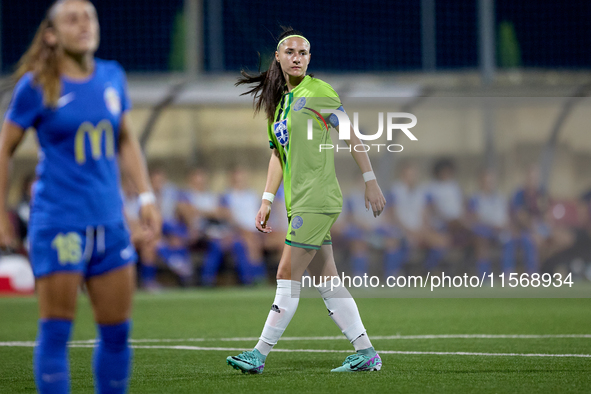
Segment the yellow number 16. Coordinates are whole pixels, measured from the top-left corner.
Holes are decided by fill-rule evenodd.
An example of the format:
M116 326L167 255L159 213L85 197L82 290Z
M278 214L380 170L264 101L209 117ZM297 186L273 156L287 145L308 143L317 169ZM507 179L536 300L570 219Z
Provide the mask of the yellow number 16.
M75 264L79 263L82 257L82 239L80 235L74 232L70 232L65 234L60 233L52 240L52 247L58 251L58 260L61 265L71 264Z

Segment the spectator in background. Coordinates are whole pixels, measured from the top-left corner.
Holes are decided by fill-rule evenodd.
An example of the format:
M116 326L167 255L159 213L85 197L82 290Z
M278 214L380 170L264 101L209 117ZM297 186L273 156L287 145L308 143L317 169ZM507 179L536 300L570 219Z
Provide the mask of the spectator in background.
M237 167L231 172L231 188L221 197L221 205L225 216L232 228L233 234L232 248L239 277L242 283L249 284L256 282L265 281L266 271L263 258L263 247L262 234L257 232L253 218L257 215L261 202L259 194L248 186L248 171Z
M492 272L491 249L500 244L502 247L502 266L505 267L512 251L510 243L511 241L511 236L509 228L509 210L508 203L505 197L496 190L496 177L492 171L487 170L482 172L479 179L480 183L478 192L471 197L468 204L468 211L469 219L474 237L474 244L478 270L480 275Z
M464 243L467 238L467 227L464 221L463 194L459 184L456 179L456 167L451 159L444 158L436 161L433 167L433 179L428 188L428 192L431 197L431 226L442 235L440 237L450 237L449 244L458 243ZM435 267L444 256L445 248L441 247L432 250L425 263L427 269L431 269Z
M124 214L131 234L131 240L138 254L139 258L140 286L149 291L157 291L160 287L156 281L156 248L158 240L145 236L148 229L142 226L140 222L140 203L138 199L138 194L133 183L128 176L122 176L122 193Z
M170 222L163 225L162 238L158 245L157 250L158 255L166 265L177 277L181 286L185 287L191 284L193 276L193 267L189 252L188 243L188 234L187 227L181 222Z
M524 186L516 191L512 197L510 210L513 229L513 236L510 245L508 257L504 262L503 268L504 272L515 272L515 253L518 246L522 246L525 262L525 267L528 273L532 273L537 271L539 266L539 248L546 239L550 237L551 230L545 220L545 215L549 207L549 199L547 193L540 189L539 169L533 165L527 171Z
M209 189L209 174L203 167L196 167L189 174L187 183L188 187L182 194L178 207L180 214L189 229L189 243L193 248L197 248L201 245L205 245L205 256L202 271L202 285L211 286L215 285L217 273L222 262L225 249L225 238L229 237L228 232L228 226L223 216L223 212L220 205L220 196Z
M524 253L526 269L529 273L537 272L540 267L541 253L547 258L570 247L574 241L573 235L569 230L558 227L554 224L555 219L552 215L551 209L551 200L547 192L540 187L540 175L538 166L532 166L527 170L524 187L516 191L511 202L511 215L514 235L511 244L510 257L506 263L505 272L515 271L514 253L517 246L521 245Z
M418 170L412 163L406 163L401 166L400 180L392 185L391 195L393 222L400 231L399 239L392 248L392 252L386 257L386 275L396 275L402 267L408 260L412 250L425 249L427 253L424 265L427 270L434 268L441 259L450 242L449 237L439 228L433 226L433 222L429 216L433 202L429 185L419 185L418 180Z
M164 169L158 167L151 170L150 175L150 179L153 190L157 200L157 204L162 216L163 223L172 223L178 221L177 208L180 195L177 187L168 180L168 177Z
M220 226L222 219L222 212L219 202L219 196L209 189L209 176L207 172L204 168L198 167L190 171L187 181L188 188L182 192L178 206L179 212L183 220L189 228L189 239L191 244L195 244L202 241L208 242L207 239L217 239L221 238L222 232Z
M346 223L343 234L347 241L349 247L350 257L350 266L352 267L353 275L360 276L368 274L370 258L370 248L372 245L376 247L384 247L386 250L386 267L391 259L391 254L395 252L397 243L392 225L388 225L388 216L387 212L383 215L374 218L373 212L365 208L365 181L361 177L359 183L355 191L346 196L344 200L342 215L345 217Z

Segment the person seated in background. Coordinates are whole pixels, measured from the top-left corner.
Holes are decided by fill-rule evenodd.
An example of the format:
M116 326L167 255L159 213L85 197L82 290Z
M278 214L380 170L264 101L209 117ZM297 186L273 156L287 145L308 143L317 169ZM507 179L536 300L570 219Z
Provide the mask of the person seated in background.
M222 223L222 213L218 194L210 190L209 185L209 174L203 167L197 167L190 171L187 180L187 188L181 192L178 207L179 214L188 227L190 244L195 245L201 242L208 242L208 238L220 238L219 234L213 234L221 232L215 230Z
M205 255L202 270L201 281L204 286L214 286L218 271L223 259L225 240L228 236L229 228L223 216L223 212L220 203L220 196L209 188L209 175L206 169L201 167L196 167L188 174L187 187L182 193L178 206L179 213L188 227L188 242L192 249L205 248Z
M157 249L158 256L165 264L176 276L181 286L185 287L191 285L193 277L193 267L188 246L188 234L187 227L181 222L174 223L168 222L163 225L162 238L158 244Z
M163 168L157 167L150 170L150 181L157 201L157 205L161 213L163 223L169 223L176 222L179 218L177 209L180 197L180 193L179 189L176 185L169 181L166 171Z
M539 272L541 257L547 258L571 246L574 241L573 235L568 230L560 228L554 225L554 219L550 210L551 200L547 192L540 187L540 174L538 166L533 166L527 169L524 186L515 192L511 201L510 211L513 230L513 236L509 248L508 257L503 268L505 272L515 272L515 250L521 244L524 254L526 271L530 273Z
M479 190L469 199L468 206L468 215L474 237L474 247L477 261L476 263L477 269L480 275L492 272L491 249L500 244L502 248L502 262L501 266L504 267L511 251L510 246L511 236L509 226L509 208L507 200L501 193L496 190L496 178L494 173L489 170L485 170L480 174L479 181Z
M524 186L517 189L513 195L510 208L512 227L512 237L509 247L509 251L503 263L503 271L507 273L515 271L515 253L518 246L522 246L525 263L526 272L532 273L537 271L539 266L539 248L542 244L550 235L550 229L544 218L546 212L549 206L549 199L547 193L540 189L539 170L537 167L533 166L528 169L526 173Z
M360 184L354 190L354 191L344 198L343 210L342 215L346 222L343 234L345 236L350 254L349 258L352 271L354 276L362 276L369 273L370 253L371 246L381 249L385 249L386 259L386 266L391 258L391 254L395 253L397 242L392 224L388 222L388 211L378 217L374 217L373 212L365 207L365 181L360 177Z
M438 265L439 261L444 257L445 249L453 245L464 244L468 236L468 231L467 226L464 220L464 203L463 194L459 184L456 179L456 168L454 163L451 159L443 158L436 161L433 167L433 178L428 187L428 192L431 198L431 203L429 207L431 224L431 227L441 234L441 237L447 238L447 246L432 250L425 263L427 270L431 269Z
M169 181L166 171L163 168L157 167L150 170L150 181L156 200L157 207L160 211L162 219L163 227L167 224L172 225L177 225L180 219L178 211L178 205L180 197L180 192L176 185ZM156 281L156 250L157 242L153 245L150 245L150 253L145 256L145 260L141 258L140 278L142 283L148 284L148 287L152 290L156 290L159 286Z
M399 230L399 236L397 242L393 245L391 254L386 256L386 275L397 275L402 267L409 260L411 250L425 249L427 254L424 263L424 268L428 270L434 268L444 255L445 250L449 247L450 240L447 234L438 228L434 227L429 215L433 200L430 192L429 185L419 184L417 168L411 163L405 163L401 166L400 175L400 181L394 183L391 189L390 199L393 222Z
M159 290L159 286L156 280L156 248L158 240L150 237L146 236L149 230L141 226L139 214L140 212L140 205L137 192L129 177L122 175L122 193L124 214L129 228L132 242L138 254L139 259L138 262L140 274L140 286L150 291Z
M257 214L261 203L259 194L248 186L248 171L237 167L231 171L230 180L230 188L225 192L220 201L224 216L232 228L232 239L231 244L237 271L240 281L244 284L249 284L266 281L266 270L263 258L263 245L262 234L258 232L254 224L253 219ZM217 267L204 267L204 273L217 272Z

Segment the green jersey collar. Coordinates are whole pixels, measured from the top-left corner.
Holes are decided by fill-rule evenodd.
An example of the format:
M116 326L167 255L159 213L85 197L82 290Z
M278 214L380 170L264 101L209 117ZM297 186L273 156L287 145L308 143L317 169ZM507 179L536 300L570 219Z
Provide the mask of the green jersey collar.
M306 75L302 81L295 87L293 88L291 92L287 92L287 88L286 91L286 95L287 93L291 93L295 95L293 96L298 96L294 94L296 92L301 88L309 83L312 79L313 78L309 75ZM287 85L285 86L287 87Z

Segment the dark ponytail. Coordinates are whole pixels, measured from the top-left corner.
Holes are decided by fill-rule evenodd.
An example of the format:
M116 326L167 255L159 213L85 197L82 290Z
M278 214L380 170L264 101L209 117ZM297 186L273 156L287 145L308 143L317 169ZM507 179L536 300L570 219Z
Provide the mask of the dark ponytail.
M242 77L238 79L235 85L238 86L244 84L254 84L255 86L240 95L253 95L255 114L259 112L264 108L267 119L272 123L276 108L279 103L284 92L286 82L279 62L275 58L273 53L270 64L269 69L257 75L252 75L243 70L241 72ZM286 37L292 35L302 35L302 33L290 27L282 27L283 33L278 37L277 42Z

